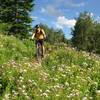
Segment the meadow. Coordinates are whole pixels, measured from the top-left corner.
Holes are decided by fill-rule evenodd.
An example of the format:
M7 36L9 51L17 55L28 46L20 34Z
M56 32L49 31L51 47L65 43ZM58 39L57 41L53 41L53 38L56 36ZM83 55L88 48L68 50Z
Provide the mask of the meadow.
M36 62L35 57L35 52L36 52L34 43L35 42L28 39L22 40L22 41L12 36L8 36L0 35L0 100L100 100L100 59L99 55L93 54L83 51L78 51L74 48L68 47L68 46L64 44L54 45L46 44L46 49L48 50L47 48L51 49L50 52L47 52L46 57L39 63Z

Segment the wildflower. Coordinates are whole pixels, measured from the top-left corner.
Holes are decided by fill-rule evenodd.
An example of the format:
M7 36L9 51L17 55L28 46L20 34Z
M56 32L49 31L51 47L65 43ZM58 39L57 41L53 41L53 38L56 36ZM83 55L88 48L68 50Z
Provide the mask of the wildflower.
M5 67L3 66L2 64L0 67L3 68Z
M65 85L66 86L67 86L68 88L69 84L66 80Z
M66 77L66 75L64 74L60 75L63 77Z
M22 88L20 87L17 88L20 90L22 90Z
M40 96L43 96L48 97L48 94L46 93L44 93Z
M63 68L59 67L59 69L57 70L62 72L63 70Z
M18 95L18 93L14 90L12 90L12 92L14 96Z
M33 66L29 63L28 62L28 67L32 67Z
M58 81L58 79L56 78L53 79L56 81Z
M9 71L9 74L11 74L11 71Z
M30 97L29 96L25 96L27 100L30 100Z
M85 62L83 62L82 64L83 66L87 66L89 65Z
M88 98L87 97L83 97L82 100L88 100Z
M28 82L32 83L32 80L30 79L29 78Z
M95 62L98 66L100 64L99 61L96 60Z
M25 69L22 71L26 73L28 71Z
M42 89L39 89L40 92L42 92Z
M4 100L9 100L9 98L10 94L5 94L4 98L6 99Z
M0 45L1 49L3 46L4 45Z
M24 85L21 87L25 88L25 85Z
M25 93L25 90L22 90L23 93Z
M23 80L24 79L21 75L19 78L19 79Z
M16 68L18 66L14 65L13 64L13 68Z
M96 92L99 96L100 94L100 90L97 90Z
M93 100L93 97L89 97L90 100Z
M26 92L22 93L26 96L27 96L27 93Z
M69 96L66 97L70 98L74 96L76 95L74 93L70 93Z
M56 97L61 96L58 94L56 94Z
M0 89L2 86L2 84L0 84Z
M32 79L32 84L35 86L37 86L37 83L33 80Z
M50 90L47 90L44 92L49 93L50 93Z
M20 81L21 82L23 82L22 78Z
M20 69L20 73L24 72L23 71L23 69Z
M15 90L12 90L12 93L15 93Z

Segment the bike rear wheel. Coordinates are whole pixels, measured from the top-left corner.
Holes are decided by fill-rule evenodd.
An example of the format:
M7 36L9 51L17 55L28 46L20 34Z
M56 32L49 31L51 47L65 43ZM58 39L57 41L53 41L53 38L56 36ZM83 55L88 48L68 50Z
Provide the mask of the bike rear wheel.
M39 62L42 58L42 54L43 56L42 51L42 47L40 43L38 43L37 46L37 59Z

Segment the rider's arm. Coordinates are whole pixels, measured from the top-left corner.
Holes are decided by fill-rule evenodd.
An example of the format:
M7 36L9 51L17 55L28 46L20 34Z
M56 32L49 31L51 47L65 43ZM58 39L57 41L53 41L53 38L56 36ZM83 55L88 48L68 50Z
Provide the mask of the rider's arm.
M35 37L35 32L32 36L32 39L36 38Z
M42 28L42 32L44 36L45 39L46 37L46 35L44 30Z

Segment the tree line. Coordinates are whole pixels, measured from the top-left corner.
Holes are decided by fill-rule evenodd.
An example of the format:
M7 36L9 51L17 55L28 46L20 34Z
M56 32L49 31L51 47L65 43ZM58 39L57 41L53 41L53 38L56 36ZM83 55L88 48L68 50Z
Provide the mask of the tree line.
M32 24L31 26L32 18L30 17L30 13L33 9L34 5L34 0L0 0L0 33L9 35L13 35L18 37L22 39L23 38L27 38L29 37L29 33L33 31ZM60 42L64 42L66 41L65 38L63 31L60 29L49 28L47 25L41 24L41 27L45 30L47 37L46 41L52 44L58 42L58 43Z
M44 24L40 24L41 28L43 28L45 31L47 38L46 36L46 41L51 44L58 43L59 44L61 42L67 43L68 42L66 38L65 37L64 33L62 29L56 29L52 27L51 28Z
M29 37L29 32L31 31L32 33L32 24L31 26L32 18L30 16L30 12L32 11L35 4L34 5L34 0L0 0L0 35L1 33L3 34L12 35L16 36L20 38L25 38ZM91 52L100 53L100 23L94 20L90 13L86 12L82 13L80 13L79 17L75 19L77 20L76 24L72 30L72 39L69 41L71 41L73 46L80 50L83 50ZM44 28L45 31L47 35L47 37L46 41L52 44L56 43L65 42L65 43L69 43L69 42L65 37L64 33L63 33L62 29L49 28L47 25L41 24L41 27Z
M92 18L91 13L85 12L84 13L80 13L79 17L75 20L77 20L75 27L74 25L74 29L72 29L72 34L73 36L71 40L73 45L74 46L78 48L76 49L83 50L90 52L100 53L100 23L93 19L93 16Z

